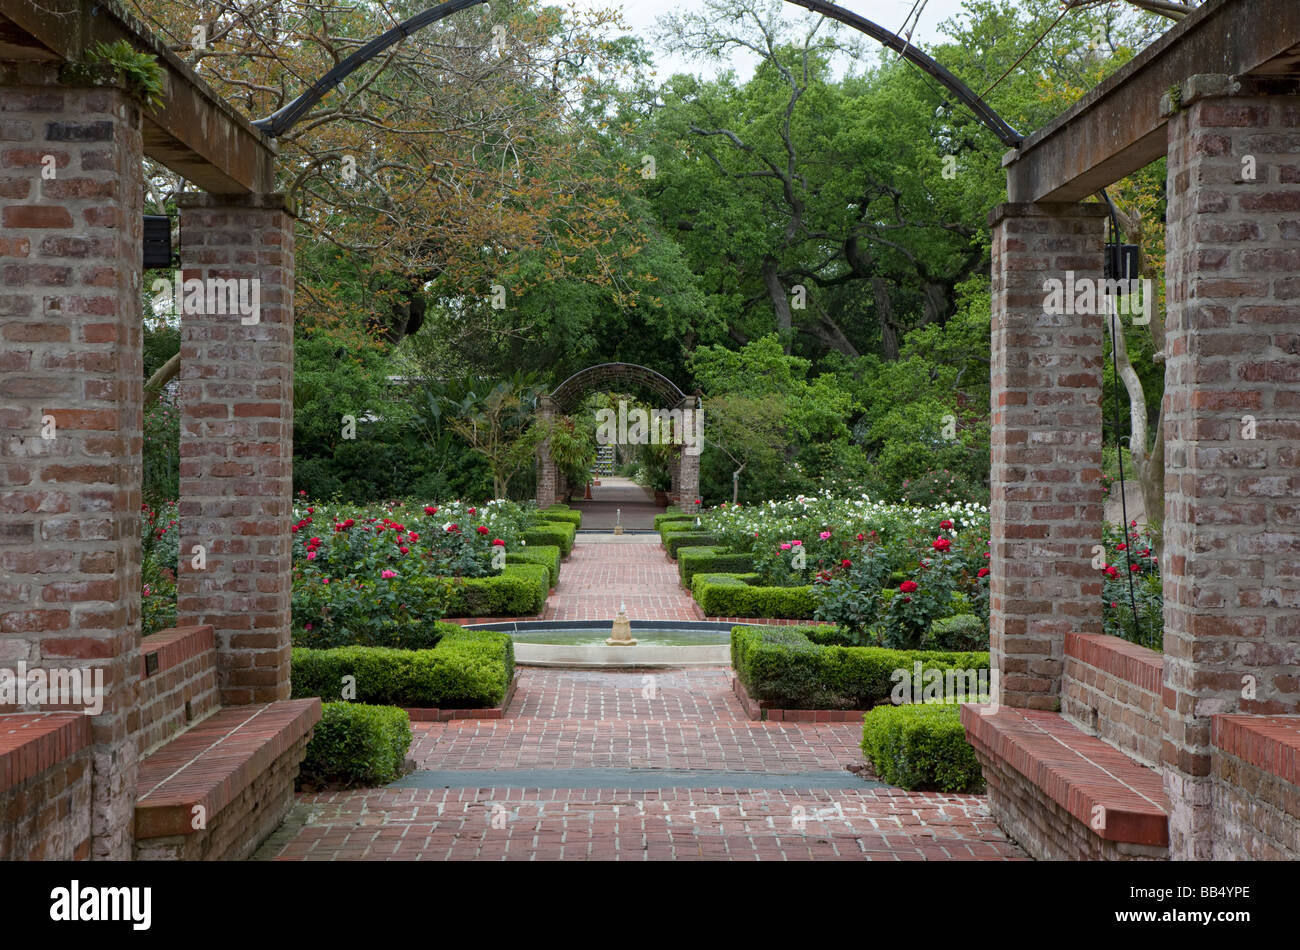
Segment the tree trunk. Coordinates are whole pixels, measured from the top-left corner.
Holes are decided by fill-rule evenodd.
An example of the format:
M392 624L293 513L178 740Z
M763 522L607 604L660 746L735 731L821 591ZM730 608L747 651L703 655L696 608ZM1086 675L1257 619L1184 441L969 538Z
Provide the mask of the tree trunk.
M881 334L882 348L885 359L893 361L899 359L899 343L896 323L886 281L883 277L872 277L872 288L878 322Z
M178 352L161 366L144 385L144 392L146 403L146 407L159 400L167 383L177 376L181 365L180 353Z
M762 275L777 321L778 328L786 352L789 352L792 317L790 301L786 291L780 281L775 258L769 256L764 259Z

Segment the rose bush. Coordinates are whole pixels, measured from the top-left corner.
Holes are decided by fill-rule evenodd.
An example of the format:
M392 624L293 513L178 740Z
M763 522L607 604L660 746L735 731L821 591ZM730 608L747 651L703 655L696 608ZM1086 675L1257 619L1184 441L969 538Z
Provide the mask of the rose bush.
M1149 533L1132 520L1126 531L1122 525L1108 524L1103 527L1103 541L1106 553L1101 572L1103 576L1103 631L1157 651L1162 651L1163 635L1163 593L1158 561ZM1132 599L1130 599L1130 574L1132 579ZM1133 618L1135 602L1137 618Z

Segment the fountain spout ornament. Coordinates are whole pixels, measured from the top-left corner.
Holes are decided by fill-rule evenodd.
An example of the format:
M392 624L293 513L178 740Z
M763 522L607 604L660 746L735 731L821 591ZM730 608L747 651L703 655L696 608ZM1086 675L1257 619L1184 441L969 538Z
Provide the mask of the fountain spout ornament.
M637 645L637 640L631 637L630 622L626 614L625 604L621 604L618 614L613 623L610 637L605 640L606 644L612 646L633 646Z
M624 532L621 523L621 509L616 509L616 524L612 532L616 535L622 535Z

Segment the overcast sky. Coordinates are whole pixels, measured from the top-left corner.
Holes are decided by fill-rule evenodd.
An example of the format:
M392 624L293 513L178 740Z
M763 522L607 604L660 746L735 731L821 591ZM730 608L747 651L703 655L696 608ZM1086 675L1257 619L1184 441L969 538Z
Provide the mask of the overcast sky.
M602 8L621 7L630 32L644 36L653 52L661 80L678 71L713 73L724 65L710 62L694 62L669 55L653 38L656 20L665 13L701 10L704 5L701 0L571 0L580 8ZM837 5L873 21L894 32L900 32L917 0L844 0ZM960 11L963 0L918 0L924 5L917 28L912 38L922 49L942 40L937 25ZM738 57L732 64L741 78L747 77L753 70L753 57L743 60ZM804 8L789 3L788 8L792 18L811 14Z

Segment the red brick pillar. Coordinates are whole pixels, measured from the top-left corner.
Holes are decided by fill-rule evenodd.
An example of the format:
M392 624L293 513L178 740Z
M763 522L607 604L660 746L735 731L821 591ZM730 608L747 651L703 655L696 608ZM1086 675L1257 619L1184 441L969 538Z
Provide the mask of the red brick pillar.
M676 482L680 508L688 512L697 510L695 503L699 496L700 455L688 451L689 445L684 442L676 462L678 473ZM691 434L697 438L701 432L703 412L697 409L697 399L693 396L685 397L677 408L681 410L684 419L691 419Z
M1095 280L1102 276L1104 208L1096 204L1041 205L1005 204L992 212L991 524L990 599L992 660L999 672L1002 703L1020 708L1059 709L1065 634L1101 632L1101 580L1092 563L1094 546L1101 543L1101 372L1104 328L1100 313L1055 313L1057 301L1049 301L1048 281Z
M546 508L561 500L559 496L559 473L550 453L550 442L548 438L539 445L536 455L536 482L535 497L538 508ZM557 410L553 400L546 394L538 399L537 414L538 424L549 425L557 419Z
M213 624L217 640L222 703L232 705L279 700L289 697L292 494L294 215L281 195L257 195L245 197L188 194L179 196L181 260L185 279L240 281L205 301L199 312L182 314L180 488L181 547L178 586L178 624ZM232 305L232 286L250 311L255 299L259 307L254 317ZM202 547L206 564L199 570L194 561L196 546Z
M89 821L91 854L98 859L131 859L138 758L127 720L139 674L142 379L141 333L142 147L140 111L120 89L61 86L53 67L0 63L0 486L0 668L80 669L103 677L103 712L93 718L92 816L59 816L59 821Z
M1220 713L1296 713L1300 711L1300 281L1300 96L1267 94L1267 87L1242 88L1225 77L1195 77L1182 87L1181 106L1169 119L1167 238L1166 493L1164 536L1164 785L1170 800L1171 858L1216 858L1211 797L1211 716Z

